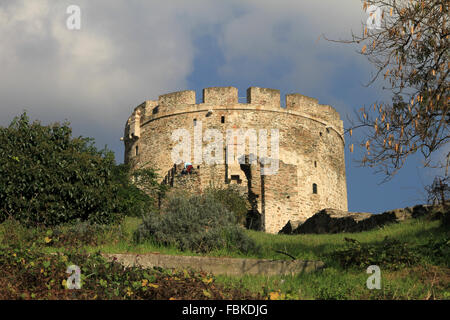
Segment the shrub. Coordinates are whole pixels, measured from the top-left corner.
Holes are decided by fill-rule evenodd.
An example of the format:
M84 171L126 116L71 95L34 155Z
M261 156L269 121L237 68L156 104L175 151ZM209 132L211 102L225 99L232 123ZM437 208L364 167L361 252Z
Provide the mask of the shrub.
M146 240L150 240L160 245L171 246L177 247L181 250L191 250L197 252L205 252L223 248L235 251L240 251L245 253L258 251L256 244L244 233L244 229L236 224L236 220L235 215L226 208L214 197L210 194L188 196L181 194L177 194L168 199L168 203L162 214L152 213L146 216L134 235L136 241L141 242Z
M103 244L117 242L127 238L120 225L107 225L93 224L89 222L77 222L65 225L60 225L49 228L29 228L12 219L9 219L0 225L1 241L0 243L16 247L23 247L40 246L51 247L78 248L84 246L95 246Z
M55 247L61 247L68 248L68 247L95 246L103 244L116 242L125 239L125 235L122 231L120 225L106 225L94 224L87 222L78 222L78 223L67 225L60 225L52 229L46 230L47 241L51 240L47 245Z
M420 260L418 255L405 243L395 240L391 240L386 237L380 244L363 244L353 239L345 238L347 246L332 253L332 258L336 260L343 268L355 267L366 268L371 265L376 265L395 270L403 267L415 265Z
M446 267L450 267L450 238L449 236L439 239L434 238L428 239L427 243L419 247L418 250L422 256L426 257L435 265L445 265Z
M118 197L121 199L120 204L120 212L127 216L143 217L146 213L157 209L158 205L158 199L163 196L167 188L165 185L158 183L158 176L155 170L149 168L130 171L130 166L123 164L116 166L115 173L120 185L118 193Z
M0 128L0 222L4 221L8 216L28 225L41 224L50 226L71 221L77 219L99 223L111 223L121 220L120 207L121 200L118 193L119 185L113 173L115 162L113 153L106 149L98 151L93 144L93 139L80 137L72 139L72 132L68 123L44 126L36 121L31 124L25 112L20 117L16 117L8 128Z
M0 224L0 234L1 244L9 245L17 247L30 247L30 245L36 241L36 239L40 238L45 239L39 236L40 231L36 228L28 228L19 222L15 220L10 218Z
M210 195L219 202L227 209L235 214L236 220L238 224L244 225L246 220L247 213L249 209L247 199L239 191L235 186L231 185L225 188L210 187L204 192Z
M449 213L448 211L444 213L441 219L441 224L442 226L447 228L450 227L450 211Z

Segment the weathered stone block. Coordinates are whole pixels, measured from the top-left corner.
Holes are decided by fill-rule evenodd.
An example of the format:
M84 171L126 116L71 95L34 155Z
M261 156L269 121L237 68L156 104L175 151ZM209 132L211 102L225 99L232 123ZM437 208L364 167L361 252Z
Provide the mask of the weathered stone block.
M292 275L311 272L324 268L325 264L321 261L287 260L251 259L229 258L189 256L176 256L150 253L138 255L134 254L102 254L107 259L116 261L127 267L135 267L148 268L159 267L180 270L190 269L214 274L215 275L231 275L235 276L250 275L263 275L267 276L278 275Z
M238 103L238 89L234 87L211 87L203 89L203 103L223 105L235 104Z
M312 107L317 107L318 105L318 100L314 98L311 98L298 93L295 93L291 94L287 94L286 97L286 105L287 109L300 111L309 109Z
M280 91L275 89L263 88L255 87L251 87L247 89L247 103L253 104L264 105L268 105L278 107L280 107Z
M167 94L166 94L159 96L158 103L161 105L169 106L173 106L185 104L195 104L196 102L196 95L195 91L189 90L184 91L175 92Z

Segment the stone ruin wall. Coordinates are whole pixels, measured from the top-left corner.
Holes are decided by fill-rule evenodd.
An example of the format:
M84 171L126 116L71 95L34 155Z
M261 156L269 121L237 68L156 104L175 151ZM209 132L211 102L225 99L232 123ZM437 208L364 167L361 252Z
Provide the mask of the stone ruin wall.
M239 164L219 165L193 164L198 171L199 190L204 190L210 183L224 187L227 183L238 183L246 188L249 184L247 177L251 173L250 190L255 196L257 209L262 218L262 230L275 234L290 220L305 220L321 209L328 208L347 210L347 196L344 153L343 123L335 109L327 105L320 105L317 100L298 94L286 95L286 109L280 106L280 90L252 87L247 90L247 103L238 103L238 90L233 87L215 87L203 89L203 103L196 104L195 91L184 91L171 93L160 96L158 100L144 102L136 108L126 124L124 141L125 145L125 162L131 164L133 168L149 167L157 169L161 177L165 177L174 166L171 157L172 148L179 143L172 141L172 131L182 128L189 130L191 137L191 154L193 158L194 121L197 126L201 120L203 134L207 128L218 129L223 135L226 148L226 129L266 129L279 129L279 169L276 175L260 175L260 163L251 165L246 174ZM317 194L313 194L313 184L317 184ZM270 157L270 132L268 142L268 154ZM204 151L209 142L203 142ZM231 178L238 176L240 181Z

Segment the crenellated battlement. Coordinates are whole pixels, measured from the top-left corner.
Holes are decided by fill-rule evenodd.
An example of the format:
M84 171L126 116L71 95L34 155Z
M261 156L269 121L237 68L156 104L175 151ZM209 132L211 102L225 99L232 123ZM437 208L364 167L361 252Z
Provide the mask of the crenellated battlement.
M218 110L222 109L231 110L254 110L272 112L282 112L307 117L327 124L335 129L339 134L343 134L343 124L337 111L332 107L328 105L321 105L318 100L298 93L287 94L285 97L286 107L281 107L280 101L281 99L280 90L268 88L254 87L247 88L247 99L246 103L238 103L238 89L234 87L209 87L202 90L203 95L202 99L202 103L196 104L196 92L192 90L181 91L160 95L157 100L148 100L137 106L128 121L129 132L125 134L128 136L132 133L138 134L139 130L136 127L137 123L143 124L155 119L181 113L202 112L212 110Z
M238 103L238 89L234 87L212 87L203 89L203 103L207 104L222 105L229 105Z
M308 97L298 93L295 93L291 94L287 94L286 97L286 108L290 109L291 110L301 110L305 108L309 109L318 106L319 104L317 99Z
M247 89L247 104L265 105L263 106L268 105L276 107L280 107L280 91L276 89L263 88L255 87L251 87Z
M175 106L189 104L196 104L196 95L195 91L191 90L184 90L186 91L181 91L160 95L158 101L159 105L166 106Z

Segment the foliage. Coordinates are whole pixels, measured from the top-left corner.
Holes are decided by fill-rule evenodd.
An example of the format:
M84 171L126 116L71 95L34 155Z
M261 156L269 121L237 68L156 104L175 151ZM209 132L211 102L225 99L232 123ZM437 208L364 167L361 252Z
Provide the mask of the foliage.
M444 213L441 220L442 224L445 228L450 229L450 212L445 212L447 213Z
M441 239L437 239L433 238L429 239L427 243L419 247L418 246L418 251L423 255L431 258L431 262L435 265L444 265L450 268L450 237L446 237Z
M350 270L346 269L330 267L311 273L304 273L293 275L279 275L275 276L255 275L249 275L236 277L230 276L217 276L217 281L231 287L238 286L254 292L260 293L264 296L268 295L271 299L276 295L279 299L298 300L324 299L329 300L432 300L440 299L448 300L450 296L449 291L450 272L448 268L438 267L423 264L416 266L397 270L381 269L381 290L369 290L366 285L369 274L366 273L366 268L355 268Z
M142 225L135 231L135 239L138 243L147 240L151 240L158 244L166 246L172 246L184 250L191 250L197 252L208 252L215 249L226 248L243 252L253 252L257 250L255 243L245 234L243 228L237 225L235 215L226 208L214 197L210 194L187 196L184 194L174 194L168 201L167 206L162 214L155 213L151 213L144 217Z
M184 254L177 249L157 246L147 243L133 247L131 233L139 226L139 219L127 216L119 227L115 225L101 226L87 226L85 222L49 228L36 227L28 228L16 222L8 220L0 225L0 298L9 299L107 299L154 299L188 299L195 294L197 299L211 299L205 295L218 299L239 299L245 299L258 296L273 299L449 299L448 286L450 279L448 229L440 226L440 220L412 219L375 230L356 233L350 235L364 245L380 245L379 240L386 236L408 245L421 259L420 263L396 270L382 267L382 290L368 290L366 286L367 275L365 267L342 268L333 255L336 250L348 248L347 241L343 241L348 234L279 235L253 231L244 231L261 246L261 254L241 253L230 250L222 250L208 253L217 256L277 259L288 259L286 255L276 254L277 250L287 252L302 260L323 260L327 267L317 272L292 275L260 276L254 275L232 276L210 276L199 273L186 278L185 273L156 269L128 269L128 273L137 273L141 276L127 275L118 263L113 265L95 259L87 261L100 249L110 253L125 252L142 253L155 251L170 254ZM83 290L66 290L61 283L69 276L63 272L69 263L87 267L82 271ZM146 291L133 289L133 280L136 287L139 276L146 285ZM30 251L37 253L31 259L20 252ZM91 252L91 256L78 252L81 246ZM15 261L13 268L7 260L14 257ZM37 279L35 285L29 287L30 279ZM65 263L56 268L58 259ZM25 266L28 262L30 266L32 261L36 269ZM91 230L96 235L90 236L86 230ZM22 264L22 257L27 263ZM152 284L160 286L155 288Z
M245 224L247 213L249 209L247 200L239 191L234 185L229 185L225 188L214 187L210 187L204 192L210 195L219 202L229 211L234 213L238 224L243 225Z
M133 170L131 174L130 174L133 184L147 194L152 196L155 199L164 194L167 189L167 185L162 185L157 181L159 176L154 169L148 168Z
M185 270L176 272L159 268L149 269L144 269L137 267L125 267L114 261L108 261L99 253L88 255L81 252L68 252L55 255L46 255L37 250L29 248L16 248L7 246L0 248L0 299L146 299L150 300L159 299L259 299L260 295L250 293L244 290L226 288L216 282L213 276L203 273L197 273ZM81 289L71 290L67 288L68 275L66 271L69 265L78 265L81 270Z
M386 238L379 244L364 244L354 239L344 238L348 245L344 248L336 250L332 255L343 268L356 267L366 268L371 265L377 265L381 267L388 268L395 270L401 268L415 265L419 261L419 257L410 246L397 240L393 240Z
M157 209L158 205L158 200L163 197L167 189L165 185L158 183L158 176L154 169L148 168L131 171L129 165L122 164L117 166L116 167L115 174L118 180L120 187L118 191L118 196L121 200L120 205L120 212L127 216L143 217L146 213Z
M361 108L357 120L348 131L352 133L353 128L366 128L361 145L367 152L362 159L362 164L378 167L379 171L384 172L387 180L402 168L408 156L420 151L427 161L425 165L430 165L430 156L440 150L449 142L449 128L450 118L448 102L449 84L449 18L449 1L432 0L398 1L394 0L364 0L364 9L374 8L378 7L381 11L373 13L381 16L381 27L372 29L364 25L362 35L352 34L352 40L339 42L360 44L362 48L360 54L368 58L369 62L377 69L368 86L383 76L387 86L383 88L389 90L392 95L392 102L376 102L368 107ZM438 163L433 165L445 166L444 159L439 159ZM448 161L450 157L449 153L443 155Z
M434 265L439 265L450 266L450 238L447 236L440 238L429 238L427 242L423 244L413 246L398 240L386 238L381 243L364 244L354 239L344 238L347 243L345 247L337 250L332 253L332 258L336 260L342 267L346 269L350 267L360 267L364 268L370 265L376 265L393 270L397 270L401 268L414 266L425 259Z
M28 225L41 224L50 226L71 221L77 219L99 223L111 223L121 220L119 209L121 200L118 196L119 187L113 174L115 166L114 156L112 152L106 149L98 151L95 147L92 139L79 137L72 139L72 132L68 123L43 126L37 121L30 123L28 116L24 112L20 117L16 117L8 128L0 128L0 221L4 221L8 216Z
M120 225L105 225L93 224L87 221L83 222L79 221L65 225L60 225L46 228L42 227L34 228L28 228L17 221L9 219L2 224L3 236L0 242L5 245L25 247L36 246L44 247L63 248L67 249L71 248L75 249L84 246L96 246L108 243L124 240L126 236L122 230Z

